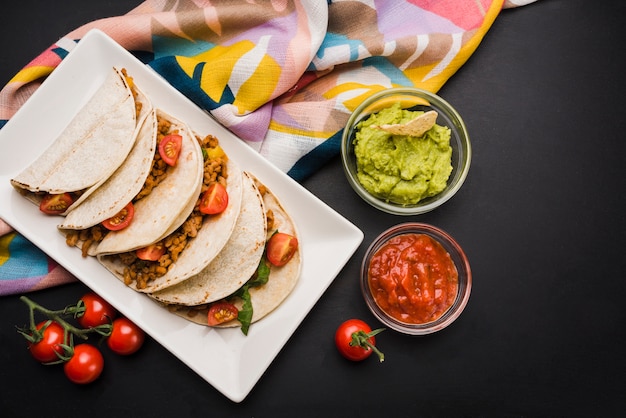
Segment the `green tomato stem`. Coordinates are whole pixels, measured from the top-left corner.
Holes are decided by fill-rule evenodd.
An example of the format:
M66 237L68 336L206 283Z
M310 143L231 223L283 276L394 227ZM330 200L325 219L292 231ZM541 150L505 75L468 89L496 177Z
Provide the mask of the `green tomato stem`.
M374 345L369 341L370 338L385 330L384 328L380 328L367 333L362 330L352 333L352 340L349 344L352 346L357 346L362 348L366 350L372 350L378 357L380 362L384 362L384 354Z
M65 332L65 344L69 347L73 347L73 336L76 336L84 340L88 339L89 334L94 332L104 336L110 336L112 329L111 324L106 324L91 328L79 328L66 321L63 317L75 317L80 313L84 313L84 305L81 300L75 305L70 305L61 310L51 310L40 305L25 296L21 296L20 300L24 302L29 308L30 328L33 333L37 333L35 318L35 311L44 315L50 320L57 322L61 325Z

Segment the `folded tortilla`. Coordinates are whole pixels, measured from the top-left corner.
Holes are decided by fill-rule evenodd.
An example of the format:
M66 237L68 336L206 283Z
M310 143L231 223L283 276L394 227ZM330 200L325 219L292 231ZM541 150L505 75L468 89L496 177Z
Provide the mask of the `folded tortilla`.
M229 198L227 207L222 213L215 215L204 215L202 225L195 238L190 238L184 250L164 275L150 280L145 287L137 290L144 293L156 292L176 285L199 273L218 256L229 240L234 230L241 210L243 197L243 180L242 171L230 158L227 163L228 178L226 187Z
M270 275L268 281L265 285L249 289L253 311L251 323L257 322L274 310L283 302L296 286L301 272L302 264L301 252L299 248L291 260L285 265L281 267L271 266ZM244 302L238 297L229 297L252 277L253 272L242 277L238 277L236 281L239 286L233 290L234 284L229 283L228 287L231 291L213 292L214 297L207 298L197 306L169 305L168 308L175 314L193 322L203 325L208 325L207 318L210 302L226 299L233 303L240 311ZM280 231L298 237L298 232L295 224L276 196L267 188L263 196L263 206L266 211L271 211L273 215L273 228L266 230L265 242L276 232ZM237 264L223 265L222 275L237 274ZM221 328L238 327L242 325L238 319L215 326ZM204 278L204 282L219 281L220 273L216 270L213 274ZM256 183L261 184L250 173L249 175ZM183 294L179 294L179 300L182 299ZM192 301L188 297L187 302ZM190 288L189 292L195 290ZM198 301L197 297L194 302Z
M118 214L142 189L147 178L151 171L154 155L156 151L157 129L157 119L155 110L151 110L143 123L133 147L122 165L99 187L78 206L66 215L63 221L58 227L62 230L83 230L98 224Z
M125 77L119 70L112 68L109 75L95 93L52 143L33 163L11 180L12 185L34 203L39 204L45 193L54 194L69 192L82 192L80 200L84 199L109 177L123 163L134 144L136 136L151 106L144 94L138 100L142 100L142 113L137 117L135 100L131 89ZM66 213L78 205L76 201Z
M249 288L253 309L252 323L256 322L266 316L281 304L294 289L300 276L302 265L302 261L300 247L289 262L281 267L272 266L268 282L263 286ZM268 190L263 197L266 208L272 211L274 216L273 228L267 232L267 241L276 231L299 237L296 225L282 205L275 194ZM239 321L235 320L217 326L222 328L240 326ZM241 309L243 301L237 297L233 302L237 308ZM206 314L203 319L206 321Z
M117 254L142 248L154 243L165 237L178 228L187 218L193 209L201 189L203 177L203 156L200 146L188 127L183 123L157 109L157 115L167 119L172 123L172 130L177 130L183 139L180 153L176 166L168 167L168 176L144 198L135 203L135 217L129 226L121 230L109 232L96 248L96 254L106 267L116 275L120 275L119 264L104 260L107 255Z
M267 223L263 200L252 178L245 171L242 177L242 202L233 230L224 246L214 259L195 275L174 285L155 292L149 293L151 297L163 303L186 305L196 305L210 302L224 298L242 286L256 270L263 253L265 242Z

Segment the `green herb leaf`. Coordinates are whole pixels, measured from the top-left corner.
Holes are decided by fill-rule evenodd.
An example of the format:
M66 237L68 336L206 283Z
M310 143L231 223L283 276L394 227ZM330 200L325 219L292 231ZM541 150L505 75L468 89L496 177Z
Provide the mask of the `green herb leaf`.
M250 288L261 286L268 282L270 273L270 265L266 258L265 253L264 254L260 261L255 275L245 284L232 295L243 299L243 304L238 314L238 319L241 324L241 329L245 336L247 334L251 323L253 312L253 308L251 298L249 291Z
M239 297L243 300L243 304L238 314L238 319L241 324L241 330L245 336L247 335L251 323L253 312L252 302L248 288L248 285L245 285L237 292Z
M250 287L256 287L261 286L267 283L269 279L270 271L270 265L266 258L264 254L257 268L256 274L248 281L247 285Z

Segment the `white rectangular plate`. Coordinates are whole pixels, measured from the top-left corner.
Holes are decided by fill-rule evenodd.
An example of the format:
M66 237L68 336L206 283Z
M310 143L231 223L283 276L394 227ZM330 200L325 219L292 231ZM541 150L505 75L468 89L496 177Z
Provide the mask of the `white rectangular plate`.
M267 161L229 131L216 122L158 75L101 32L94 30L85 36L27 102L0 131L0 217L12 226L142 328L152 337L232 401L239 402L246 397L296 329L362 242L364 233ZM66 245L62 236L57 230L58 218L41 215L37 207L19 195L10 184L11 179L44 151L103 81L112 66L126 68L142 90L148 94L156 107L186 122L201 135L212 134L218 137L223 148L243 169L252 172L277 195L299 228L303 265L301 276L295 289L278 309L251 327L248 336L244 336L238 328L218 330L194 324L169 313L147 297L125 286L92 258L82 258L80 252Z

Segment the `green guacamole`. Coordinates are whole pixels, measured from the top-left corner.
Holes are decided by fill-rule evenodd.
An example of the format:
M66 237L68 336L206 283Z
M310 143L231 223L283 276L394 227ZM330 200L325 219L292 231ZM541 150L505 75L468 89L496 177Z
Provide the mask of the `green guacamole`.
M413 205L423 199L437 194L444 190L452 170L451 160L452 150L450 143L451 132L449 128L435 124L430 130L420 137L413 137L405 135L393 135L382 130L370 127L376 125L404 123L425 112L404 110L397 104L373 114L357 124L354 147L357 163L357 177L362 186L371 194L387 201L402 205Z

